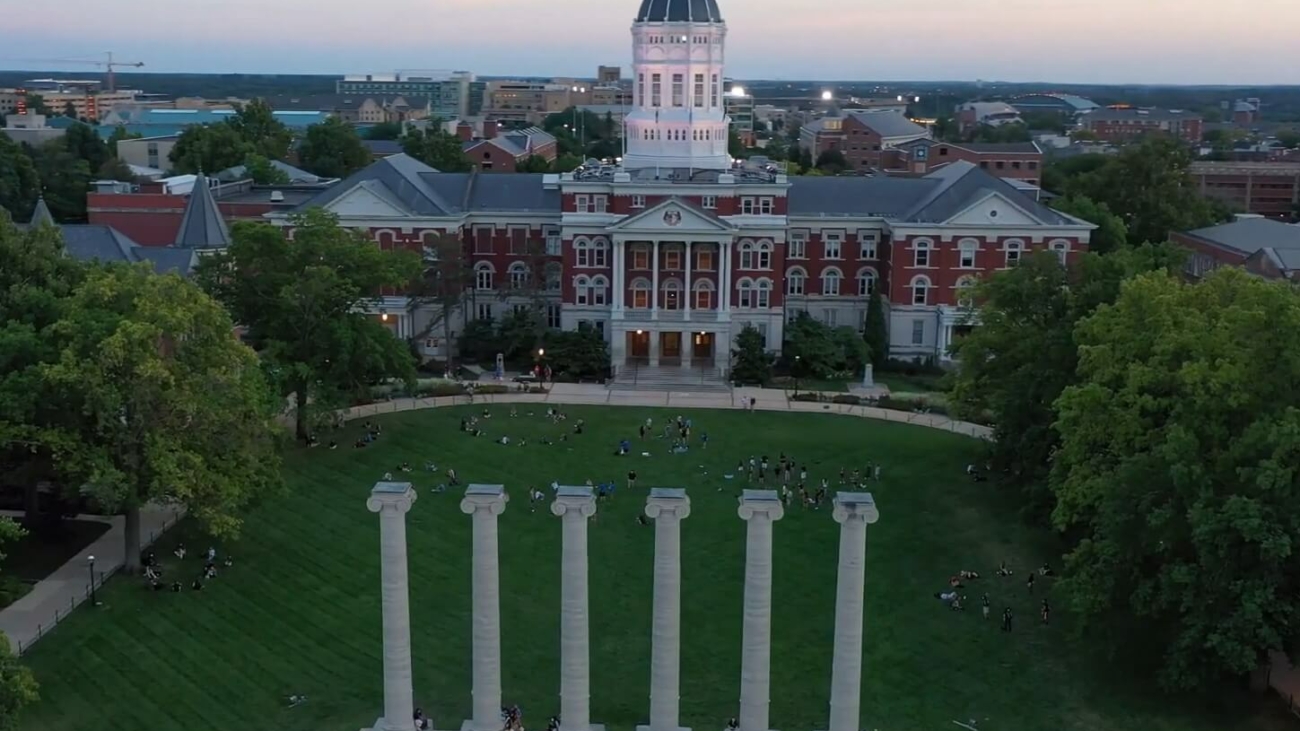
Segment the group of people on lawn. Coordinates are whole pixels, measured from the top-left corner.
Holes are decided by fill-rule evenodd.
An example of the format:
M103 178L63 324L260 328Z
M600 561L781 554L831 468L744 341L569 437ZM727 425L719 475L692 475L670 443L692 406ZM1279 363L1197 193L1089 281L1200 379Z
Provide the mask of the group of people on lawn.
M949 579L947 591L936 592L934 596L954 611L964 611L967 597L958 590L965 589L967 581L979 580L982 576L977 572L963 569ZM1055 575L1049 564L1045 563L1035 572L1027 573L1026 586L1029 594L1033 595L1037 577L1050 578ZM1005 606L1001 616L1001 632L1012 632L1014 614L1010 606ZM1039 610L1040 620L1043 625L1050 624L1051 607L1048 599L1043 598ZM991 606L989 595L985 591L981 598L982 617L986 620L990 618ZM1002 579L1011 577L1014 573L1004 560L995 574Z

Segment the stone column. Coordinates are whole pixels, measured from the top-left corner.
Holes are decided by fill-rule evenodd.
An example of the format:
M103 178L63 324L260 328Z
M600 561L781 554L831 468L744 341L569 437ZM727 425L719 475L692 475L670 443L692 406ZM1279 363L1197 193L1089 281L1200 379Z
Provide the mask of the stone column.
M648 726L637 726L640 731L678 731L680 704L680 593L681 573L680 522L690 514L690 501L684 489L652 488L645 510L646 515L655 521L655 549L653 573L653 602L650 710Z
M611 299L612 309L614 319L622 319L624 314L625 300L625 268L626 244L621 240L615 239L612 243L612 265L611 277L612 295Z
M655 330L648 331L649 355L649 365L653 367L659 365L660 352L661 344L659 331Z
M685 270L685 300L683 309L684 311L684 319L689 322L691 318L692 300L693 292L692 269L692 249L691 242L685 242L685 262L684 266Z
M591 487L559 487L550 511L562 519L560 720L562 731L591 731L590 714L590 668L588 578L588 520L596 511L596 503Z
M472 516L472 718L462 726L468 731L500 731L502 725L500 716L502 704L498 540L498 517L506 507L508 498L502 485L469 485L460 506L462 511Z
M747 522L745 575L743 609L742 657L739 726L741 731L769 731L770 679L770 649L772 598L772 545L773 523L784 516L783 506L776 491L744 490L738 511L741 518Z
M660 298L659 281L659 260L660 254L659 245L659 241L655 240L652 245L652 298L651 319L658 319L659 303Z
M719 280L720 311L724 313L730 312L731 287L732 277L732 242L727 241L720 244L720 252L721 268Z
M834 636L829 731L859 731L862 664L864 591L867 525L876 523L880 517L870 493L839 492L834 501L833 518L841 525Z
M693 344L694 332L690 331L681 332L682 343L681 348L681 366L689 369L692 365L694 342Z
M375 722L374 731L404 731L410 727L414 709L413 697L406 531L404 517L418 497L410 483L379 482L374 487L366 503L369 510L380 515L382 632L383 640L384 716Z

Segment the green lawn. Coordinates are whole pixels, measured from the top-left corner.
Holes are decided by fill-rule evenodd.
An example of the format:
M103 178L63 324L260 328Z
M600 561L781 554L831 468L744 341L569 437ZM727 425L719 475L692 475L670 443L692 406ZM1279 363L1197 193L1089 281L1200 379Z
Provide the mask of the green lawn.
M102 594L103 608L80 610L29 654L45 699L22 719L21 731L356 731L381 713L378 520L364 505L370 485L403 459L418 467L429 458L475 482L506 483L514 500L501 519L502 609L505 701L520 704L533 727L558 710L559 524L545 508L530 513L525 490L528 486L619 478L634 464L642 486L685 486L692 496L693 512L684 524L682 722L701 731L717 729L737 711L744 524L736 515L737 482L722 479L742 456L785 452L810 465L814 481L870 459L884 465L884 480L872 486L883 517L871 531L868 563L863 728L884 731L956 728L952 720L978 719L981 731L1267 731L1284 727L1280 716L1237 701L1233 717L1222 717L1198 701L1160 697L1147 683L1092 659L1071 637L1064 610L1050 628L1036 623L1038 602L1050 586L1029 597L1021 580L999 581L991 576L1002 559L1022 572L1052 556L1052 539L1018 524L1013 506L964 479L963 469L979 445L948 433L827 415L692 411L696 431L711 435L709 449L671 457L660 440L644 444L654 457L616 458L613 446L648 416L667 418L666 410L574 408L571 415L588 421L588 434L551 447L538 444L539 436L560 434L540 416L510 419L507 407L495 407L488 432L529 438L529 446L502 446L458 433L459 408L385 417L381 444L363 451L318 449L288 456L289 491L266 501L247 520L242 541L226 547L237 562L202 592L151 594L136 579L116 579ZM653 531L634 522L645 497L643 488L603 504L591 530L592 720L626 731L647 718ZM430 476L416 472L420 498L408 518L417 701L443 729L457 728L470 710L469 523L454 494L433 494ZM776 525L771 724L790 731L825 728L829 687L838 529L828 510L795 509ZM969 588L972 611L951 612L931 596L959 569L979 569L986 577ZM976 609L982 591L1017 613L1015 633L1003 634ZM200 567L194 557L168 571L189 581ZM282 699L290 693L307 694L308 703L289 710ZM209 544L193 532L185 537L193 556ZM360 427L351 427L340 440L349 445Z

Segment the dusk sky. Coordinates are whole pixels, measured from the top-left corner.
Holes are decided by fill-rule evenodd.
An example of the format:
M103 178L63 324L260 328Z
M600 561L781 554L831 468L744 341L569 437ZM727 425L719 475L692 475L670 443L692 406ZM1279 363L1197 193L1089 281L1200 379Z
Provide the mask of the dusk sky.
M1243 0L1229 5L1206 0L719 0L729 27L728 74L737 78L916 80L977 80L1239 84L1300 84L1300 0ZM92 67L37 62L50 59L83 58L112 49L120 59L145 61L144 71L327 73L381 72L396 69L464 69L487 75L592 76L598 63L630 65L628 28L639 0L185 0L57 0L58 13L49 4L0 0L4 27L0 67L94 72Z

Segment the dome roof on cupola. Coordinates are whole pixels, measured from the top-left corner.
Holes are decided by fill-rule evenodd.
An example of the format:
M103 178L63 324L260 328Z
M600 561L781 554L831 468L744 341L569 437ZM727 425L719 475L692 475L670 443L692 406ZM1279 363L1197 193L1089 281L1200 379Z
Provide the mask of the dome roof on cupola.
M636 17L636 22L712 22L721 23L723 20L716 0L643 0Z

